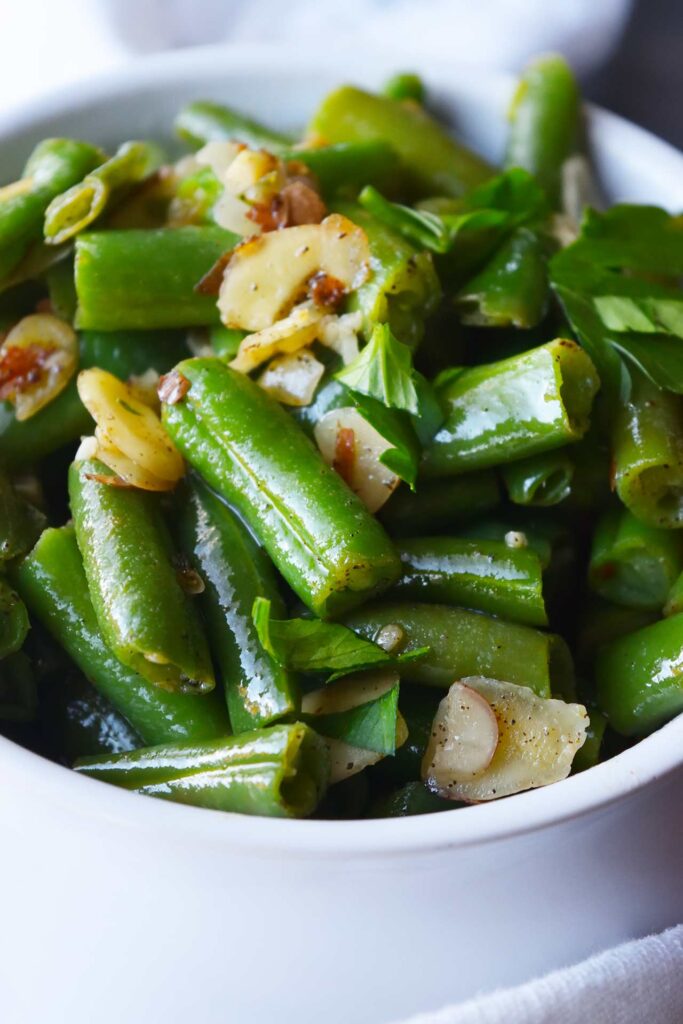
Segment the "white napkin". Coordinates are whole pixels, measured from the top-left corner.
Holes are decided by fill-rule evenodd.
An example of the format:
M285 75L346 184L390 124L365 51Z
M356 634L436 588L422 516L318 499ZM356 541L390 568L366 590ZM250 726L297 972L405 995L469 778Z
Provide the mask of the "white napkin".
M683 1020L683 924L659 934L633 941L597 955L577 965L557 971L515 988L506 989L431 1013L413 1017L401 1024L681 1024Z

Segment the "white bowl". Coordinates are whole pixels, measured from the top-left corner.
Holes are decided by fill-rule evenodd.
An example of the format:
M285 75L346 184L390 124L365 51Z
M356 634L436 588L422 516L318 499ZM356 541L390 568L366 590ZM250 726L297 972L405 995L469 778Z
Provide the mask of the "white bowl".
M634 748L580 776L496 803L408 819L332 822L266 820L212 812L139 797L71 773L0 739L0 1010L3 1020L25 1024L138 1024L186 1022L378 1024L528 978L617 942L683 920L681 784L683 780L683 715ZM391 56L356 62L269 51L224 48L167 55L47 99L0 123L2 178L17 171L32 144L45 135L73 134L105 143L165 133L182 101L215 97L281 127L300 126L327 89L348 77L373 87L394 67ZM612 197L683 207L683 158L667 145L611 114L591 110L590 135L601 176ZM433 94L464 135L492 159L500 154L510 80L431 66L424 71Z

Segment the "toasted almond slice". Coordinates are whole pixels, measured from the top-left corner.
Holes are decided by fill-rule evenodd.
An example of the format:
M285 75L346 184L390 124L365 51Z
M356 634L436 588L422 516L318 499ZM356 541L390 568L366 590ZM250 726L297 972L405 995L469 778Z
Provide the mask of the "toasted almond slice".
M0 348L0 398L9 400L14 403L16 420L23 421L34 415L53 400L66 386L75 373L78 360L77 337L71 325L48 312L23 317L7 334Z
M320 312L308 306L299 306L286 317L267 328L245 337L240 344L237 355L230 364L232 368L244 373L248 373L277 354L291 353L310 344L316 338L318 321L323 317Z
M223 140L215 140L207 143L189 160L196 164L209 167L220 181L223 181L225 175L236 158L244 147L239 142ZM194 169L189 161L183 170L187 173L191 173Z
M161 492L172 490L175 485L176 481L163 480L130 459L117 448L108 444L106 440L100 436L98 427L95 438L96 448L93 456L114 472L118 478L130 486L149 491Z
M379 461L381 455L392 446L376 429L368 423L354 407L341 407L327 412L316 424L314 434L319 450L327 463L337 469L351 489L359 496L371 512L376 512L388 499L400 482L399 477Z
M584 744L589 718L583 705L538 697L531 689L506 682L478 677L468 677L454 684L439 706L434 722L431 738L423 759L422 775L431 790L449 799L467 802L487 801L559 781L568 776L575 753ZM485 753L491 746L494 733L490 721L475 704L471 694L465 691L475 691L489 707L496 720L498 741L488 765L482 768ZM458 740L466 722L470 741L466 747ZM465 753L473 748L481 752L475 756ZM467 713L460 709L465 702L470 709Z
M314 357L312 353L305 348L297 352L282 355L272 359L258 379L259 385L277 400L286 405L297 407L309 405L312 401L317 387L324 373L324 365Z
M81 371L78 378L78 389L81 399L97 424L98 445L110 449L115 449L149 474L172 485L184 474L184 464L181 456L166 433L156 412L136 397L131 387L109 373L100 369L95 368Z

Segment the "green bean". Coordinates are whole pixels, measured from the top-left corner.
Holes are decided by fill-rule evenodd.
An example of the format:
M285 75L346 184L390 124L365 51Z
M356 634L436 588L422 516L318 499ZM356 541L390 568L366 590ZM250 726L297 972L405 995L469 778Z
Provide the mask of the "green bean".
M281 406L249 379L214 358L183 361L176 370L191 384L183 401L163 407L163 421L180 451L211 487L229 501L251 528L293 590L317 615L334 616L385 588L400 575L400 561L383 529L334 471L327 467L316 449Z
M209 343L215 355L227 361L232 360L236 355L242 340L246 337L246 332L239 329L227 328L222 325L209 328Z
M404 541L399 549L404 574L393 589L396 598L461 606L499 616L508 620L536 626L547 625L547 616L543 600L541 563L537 555L527 548L512 548L500 541L464 540L452 537L434 537Z
M328 771L327 753L323 741L303 723L279 725L213 741L161 745L110 757L81 759L74 768L81 773L147 795L219 810L279 817L305 817L314 811L326 788Z
M635 516L652 527L679 528L683 526L683 423L681 400L679 396L658 389L643 376L632 370L632 390L629 400L618 409L613 434L613 480L619 497Z
M8 584L5 580L0 578L0 660L17 652L22 646L29 630L29 622L26 608L22 600Z
M329 94L320 105L309 126L309 133L327 143L356 142L380 139L395 149L410 178L411 187L423 195L438 195L459 196L492 175L492 169L485 161L448 135L440 125L420 106L373 94L351 86L342 86Z
M543 245L537 233L525 227L520 227L505 240L478 274L464 285L455 297L455 307L463 324L487 327L502 327L513 326L520 329L528 329L539 324L547 312L550 295L546 260Z
M571 493L575 467L572 457L566 450L560 449L543 453L513 462L501 467L501 474L510 499L513 503L524 506L551 507L564 501Z
M295 678L265 651L259 640L252 616L252 609L257 596L270 599L273 616L284 619L285 612L271 563L233 512L200 481L194 480L184 488L181 505L181 536L184 549L206 587L200 597L213 654L225 687L231 724L235 734L263 726L296 712L298 705Z
M101 150L87 143L68 139L47 139L38 144L29 158L22 175L22 182L0 191L0 280L7 277L18 265L31 244L42 239L43 220L46 209L53 198L80 180L106 158Z
M75 282L78 299L76 322L80 328L108 330L200 326L215 324L220 322L215 296L199 294L194 288L222 254L234 247L239 237L220 228L189 226L154 230L126 230L83 233L76 240Z
M420 104L424 102L426 92L424 83L421 77L414 73L404 72L392 76L385 84L382 91L384 95L394 100L408 100Z
M122 714L77 671L62 669L59 678L47 678L42 685L39 711L42 731L53 755L70 765L79 757L109 754L116 754L136 749L144 745L142 740Z
M632 608L613 604L591 595L582 602L576 645L576 658L579 671L588 675L594 674L596 656L600 648L610 643L651 624L659 618L658 612L639 608Z
M333 145L294 149L282 155L284 159L305 165L315 176L322 195L327 198L343 195L353 198L368 184L395 195L401 191L402 181L402 172L395 150L385 142L378 140L352 142L340 142Z
M673 583L667 596L667 601L662 612L666 616L671 616L683 611L683 572L681 572Z
M683 662L683 615L679 614L656 622L603 647L598 654L596 669L597 693L599 708L605 712L612 728L623 735L641 735L649 733L683 710L683 677L680 666Z
M292 145L288 136L271 130L223 105L207 101L195 101L185 105L177 115L174 124L177 135L192 147L198 149L210 142L235 140L254 148L262 148L275 153Z
M461 526L496 507L500 499L500 490L495 474L491 472L480 472L435 482L419 482L415 493L406 487L400 487L380 511L380 519L392 536L413 536L454 532Z
M386 625L398 625L403 633L403 652L427 645L431 650L423 658L406 664L401 674L409 681L440 687L448 686L455 680L469 676L480 675L528 686L540 696L550 696L551 684L554 690L565 687L568 668L566 646L560 638L522 625L510 623L473 611L440 605L391 603L385 602L366 606L345 618L344 623L362 636L373 640Z
M192 599L184 593L172 563L173 551L161 515L158 495L132 489L122 489L103 482L103 476L114 475L96 459L74 461L69 471L69 493L76 534L97 619L106 643L123 663L154 683L172 691L204 693L215 686L207 644Z
M0 562L7 562L27 552L33 546L45 524L45 518L41 512L18 495L7 477L0 472Z
M466 470L484 468L553 449L581 438L588 428L591 404L599 385L592 361L578 345L565 339L558 339L540 347L499 362L446 372L438 392L447 418L426 453L423 469L427 477L455 475Z
M563 163L577 148L580 111L580 96L574 75L564 59L556 54L535 59L526 69L513 99L510 114L510 128L506 157L506 167L522 167L533 173L546 192L554 206L559 206L561 195L561 177Z
M74 265L71 257L60 260L48 269L45 275L47 285L50 304L56 316L69 322L73 322L76 313L77 299L74 278Z
M595 766L600 760L601 749L607 722L606 716L596 709L589 709L589 724L584 743L576 753L572 765L572 774L576 774Z
M215 224L213 211L216 203L223 193L223 186L212 169L205 165L201 165L178 182L169 211L168 219L171 226L192 224L197 225Z
M354 203L337 203L336 208L365 230L370 245L372 276L352 294L349 301L349 310L359 309L362 315L364 333L369 337L376 323L388 323L394 335L405 344L414 349L422 339L425 320L437 309L441 296L441 288L429 253L419 251L404 239L374 218L360 206Z
M4 659L0 668L0 721L22 723L31 721L35 718L38 707L38 697L36 681L31 661L24 652L18 651Z
M438 796L427 789L424 783L416 781L411 781L373 804L367 817L384 818L402 817L425 814L448 810L464 805Z
M601 518L594 533L589 569L589 582L592 589L602 597L615 603L638 608L662 609L677 578L683 570L683 539L676 533L651 527L641 522L626 509L611 510Z
M49 205L45 213L44 234L49 244L58 245L64 243L89 226L134 185L145 179L161 165L164 156L157 146L148 142L133 141L122 144L113 156L86 175L81 181L55 197Z
M202 696L168 693L119 662L104 641L90 597L82 561L72 526L45 530L34 550L15 570L14 583L33 616L38 619L100 693L123 715L146 744L178 740L198 741L228 734L229 726L224 703L217 693Z

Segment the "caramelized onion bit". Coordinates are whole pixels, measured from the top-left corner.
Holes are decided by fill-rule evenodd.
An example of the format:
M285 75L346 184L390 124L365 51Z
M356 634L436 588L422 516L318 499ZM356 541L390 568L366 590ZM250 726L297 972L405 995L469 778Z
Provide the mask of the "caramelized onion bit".
M336 437L334 458L331 467L344 479L347 484L351 485L355 471L357 454L356 449L356 439L354 430L343 426L338 429Z
M346 296L346 290L344 285L341 281L329 274L319 271L308 281L308 295L315 305L331 310L336 309Z

